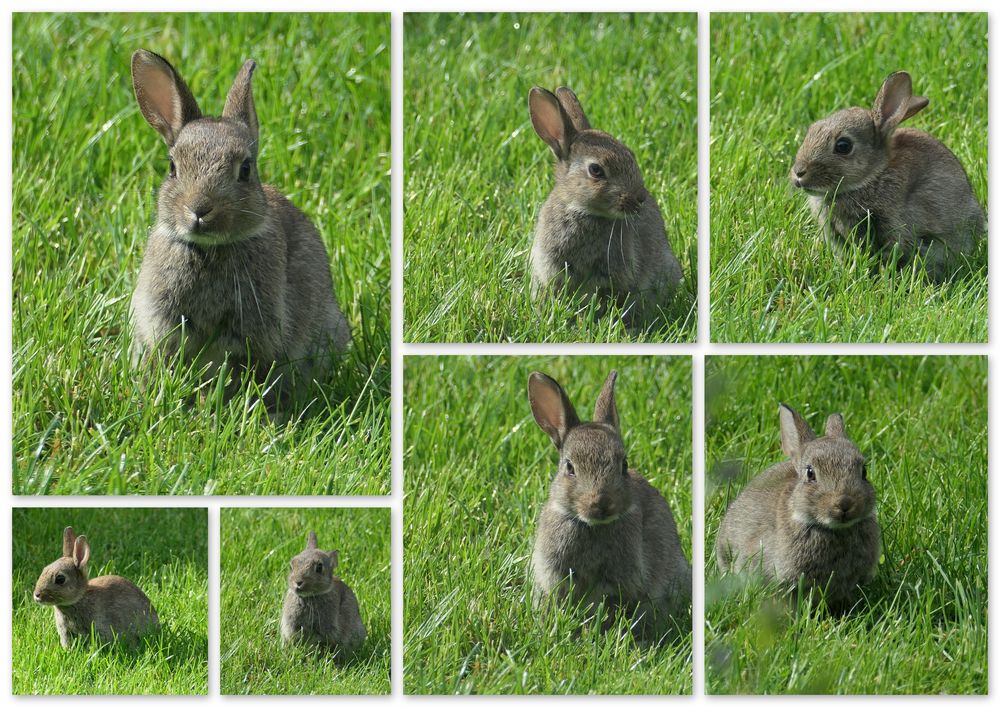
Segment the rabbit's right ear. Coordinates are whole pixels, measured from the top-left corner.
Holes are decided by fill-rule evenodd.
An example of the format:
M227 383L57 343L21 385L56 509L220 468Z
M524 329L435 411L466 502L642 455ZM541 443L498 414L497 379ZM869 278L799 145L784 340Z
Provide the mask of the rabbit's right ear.
M902 122L926 107L929 103L928 98L912 95L912 81L910 75L906 72L900 71L892 74L885 80L875 100L872 110L872 117L878 130L885 138Z
M563 160L569 155L569 147L576 133L573 123L557 97L552 93L539 87L533 87L529 93L529 110L532 124L536 133L542 140L548 144L558 159Z
M549 435L556 447L561 449L562 445L569 430L581 423L572 404L559 384L547 375L535 371L529 377L528 392L530 406L536 423Z
M813 431L799 413L783 403L779 403L779 414L782 448L786 455L794 460L798 459L802 448L806 443L815 439L816 437Z
M317 549L318 545L317 537L315 531L310 531L307 538L306 550L312 550Z
M72 557L77 568L83 572L86 572L86 566L89 560L90 552L90 547L86 536L78 536L75 542Z
M180 131L187 123L197 119L202 115L197 103L186 84L173 67L163 57L143 49L139 49L132 54L131 67L134 90L139 107L147 122L160 133L168 145L173 145Z
M67 526L64 530L63 537L63 557L72 557L73 555L76 538L76 534L71 526Z
M556 89L556 95L565 112L570 118L576 131L590 130L591 126L584 112L581 104L574 92L567 87L563 86Z

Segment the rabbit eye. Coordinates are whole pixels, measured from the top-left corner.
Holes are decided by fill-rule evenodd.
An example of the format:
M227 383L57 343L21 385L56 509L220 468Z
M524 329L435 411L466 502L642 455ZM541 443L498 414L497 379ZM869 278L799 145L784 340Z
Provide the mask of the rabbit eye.
M863 480L867 480L867 465L866 463L862 465L861 475Z
M61 585L65 583L66 581L66 577L62 574L57 574L55 578L55 582L57 585Z
M250 158L246 158L242 163L240 167L239 180L245 182L249 180L250 173L252 165Z
M836 154L845 155L850 154L853 148L853 143L848 137L841 137L836 140L834 147L834 151Z
M806 465L805 469L806 473L806 477L808 482L816 482L816 476L814 468L810 465Z
M596 179L603 179L605 176L605 171L599 164L595 163L591 163L588 168L589 175Z
M321 563L316 563L314 568L316 573L318 574L322 574L323 570L323 564Z
M568 459L565 463L566 473L569 476L575 476L575 470L573 465Z
M628 476L628 463L627 459L623 459L622 466L622 472L623 476Z
M172 157L169 161L169 176L174 179L177 175L176 165Z

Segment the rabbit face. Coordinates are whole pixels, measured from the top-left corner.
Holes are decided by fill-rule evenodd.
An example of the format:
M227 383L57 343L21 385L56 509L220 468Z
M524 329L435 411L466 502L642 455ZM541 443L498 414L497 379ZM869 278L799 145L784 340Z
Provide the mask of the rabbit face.
M239 241L254 235L262 225L266 211L265 197L257 174L253 136L246 127L234 121L203 118L185 125L170 150L170 171L161 188L159 199L159 219L177 238L200 245L220 245Z
M618 432L606 425L591 423L581 425L569 431L560 455L558 475L551 492L552 501L568 516L573 517L591 526L606 525L614 522L632 506L628 465L624 448Z
M862 108L852 108L834 114L813 124L810 128L798 152L789 176L793 186L813 195L823 195L829 193L844 193L858 189L887 166L888 158L870 113Z
M317 537L314 531L309 532L305 550L293 558L290 563L290 570L287 582L289 590L301 597L317 596L331 591L334 582L333 571L338 563L338 550L327 552L318 549Z
M78 568L72 558L64 557L44 568L36 584L34 591L34 600L41 605L68 606L77 603L85 592L88 582L86 567Z
M579 211L604 218L623 219L638 214L648 195L637 163L631 151L602 133L592 130L578 133L569 150L569 158L557 167L558 182L571 206Z
M820 526L833 530L847 528L875 514L875 492L868 480L865 460L855 446L848 440L841 438L824 438L806 446L796 465L799 481L793 492L791 500L795 520L809 526Z

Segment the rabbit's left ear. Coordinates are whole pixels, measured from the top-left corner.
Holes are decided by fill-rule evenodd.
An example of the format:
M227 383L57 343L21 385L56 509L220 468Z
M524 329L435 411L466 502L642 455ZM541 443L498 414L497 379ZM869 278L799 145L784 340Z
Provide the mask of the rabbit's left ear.
M73 556L74 563L77 568L82 571L86 571L86 566L89 560L90 552L90 545L85 535L77 537L74 545Z
M253 138L255 155L259 128L252 92L252 77L256 67L255 61L247 60L237 75L227 97L222 117L234 120L243 124L249 129Z
M331 561L331 569L335 569L338 565L339 559L339 551L334 550L327 553Z
M615 385L618 375L616 370L612 370L606 380L595 405L594 416L594 421L610 425L616 430L619 430L619 418L615 401Z
M885 80L875 100L872 110L872 117L877 128L883 136L887 136L902 122L911 117L929 104L929 100L924 97L912 95L912 81L910 75L906 72L900 71L892 74Z
M844 422L843 417L839 414L830 414L826 422L825 431L826 436L831 437L846 437Z
M71 526L67 526L64 530L63 537L63 557L72 557L73 555L76 538L75 532Z
M555 93L564 110L571 120L574 127L577 131L590 130L591 126L586 116L579 100L573 91L567 87L563 86L558 88Z

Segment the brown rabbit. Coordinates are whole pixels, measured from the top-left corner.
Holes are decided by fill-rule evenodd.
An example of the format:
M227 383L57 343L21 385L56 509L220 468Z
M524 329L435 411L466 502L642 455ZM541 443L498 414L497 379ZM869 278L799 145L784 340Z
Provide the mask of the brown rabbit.
M845 434L843 418L838 414L828 416L825 435L818 438L798 412L783 404L779 407L782 447L791 460L774 465L750 481L725 513L716 541L717 560L721 571L743 570L758 571L791 589L802 579L805 589L818 588L823 591L828 607L835 611L849 608L856 599L857 586L873 578L880 554L880 532L875 513L875 492L867 477L866 460Z
M946 146L926 132L896 126L928 106L928 98L913 96L910 74L895 72L885 80L870 110L857 107L841 110L811 126L798 152L789 177L793 185L809 194L810 207L835 251L842 252L846 244L854 239L874 249L884 261L892 256L893 246L898 246L902 265L908 264L916 255L922 255L928 276L935 282L947 279L964 256L970 254L986 227L984 215L961 163Z
M683 552L672 513L664 497L637 472L629 468L620 431L614 392L617 372L611 371L595 404L594 421L582 424L566 394L555 380L537 371L529 376L529 401L536 423L547 433L559 451L559 467L552 479L549 497L540 514L531 565L537 601L554 594L593 606L601 601L636 618L635 633L639 638L656 640L691 610L691 568Z
M235 370L250 368L261 383L274 366L280 378L279 391L288 392L292 384L323 378L333 352L345 351L351 334L334 295L327 252L313 223L273 187L261 183L257 167L259 126L250 83L257 64L248 60L237 75L220 118L204 117L183 79L163 57L140 49L131 57L135 96L146 121L159 132L169 147L170 167L159 192L157 221L150 233L131 307L134 364L144 364L158 350L170 357L183 349L187 358L209 363L214 371L227 359ZM227 396L235 392L235 376L227 387Z
M115 639L122 640L135 647L143 636L159 626L158 617L147 596L133 583L119 576L109 575L88 580L89 543L84 535L77 537L71 527L66 527L63 536L63 557L43 569L34 589L34 599L38 604L54 606L57 631L63 648L69 648L75 639L90 639L92 629L102 641L109 643Z
M627 317L629 325L642 325L656 319L662 306L669 301L682 278L681 268L671 248L656 199L646 190L640 170L632 151L609 134L592 128L575 94L567 87L558 88L555 94L536 86L529 92L529 111L534 130L556 155L555 185L539 213L530 258L533 297L568 287L572 295L598 295L602 302L614 301L622 307L630 297L632 307Z
M327 649L348 653L357 649L368 635L362 622L355 593L333 572L338 563L338 550L328 552L318 549L316 533L310 530L305 550L291 559L281 623L282 644L300 643L317 645Z

